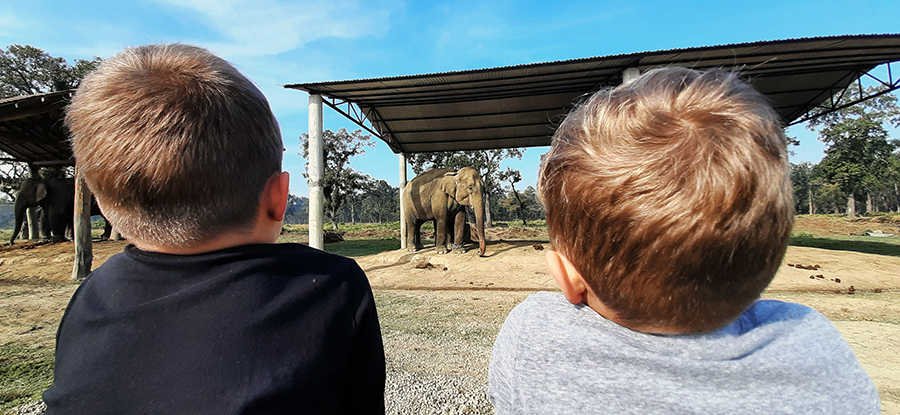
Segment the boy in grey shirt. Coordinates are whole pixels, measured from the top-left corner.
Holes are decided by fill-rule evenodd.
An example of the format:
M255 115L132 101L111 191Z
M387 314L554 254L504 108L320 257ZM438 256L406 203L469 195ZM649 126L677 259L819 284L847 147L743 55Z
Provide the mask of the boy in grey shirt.
M545 207L553 250L547 253L548 265L563 294L537 292L511 311L496 340L489 369L489 395L498 413L788 413L879 414L878 392L837 330L820 314L802 305L756 299L771 281L784 256L794 217L785 139L778 116L761 95L729 72L667 68L650 71L630 84L594 94L568 116L554 135L552 147L541 166L538 188Z

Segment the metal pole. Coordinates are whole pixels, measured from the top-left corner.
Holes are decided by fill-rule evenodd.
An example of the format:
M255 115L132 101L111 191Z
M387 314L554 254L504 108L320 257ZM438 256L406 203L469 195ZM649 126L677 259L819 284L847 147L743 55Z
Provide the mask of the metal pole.
M318 249L324 249L324 189L323 185L324 173L323 112L323 103L321 95L315 94L310 94L309 99L309 189L310 193L309 200L309 246Z
M398 156L399 160L399 190L400 204L399 202L400 214L400 241L401 249L407 249L408 245L408 231L404 214L405 210L404 194L407 181L407 165L406 158L404 153L400 153Z
M91 272L92 260L91 219L90 212L91 194L76 165L75 194L75 202L74 223L75 261L73 266L72 279L83 279Z

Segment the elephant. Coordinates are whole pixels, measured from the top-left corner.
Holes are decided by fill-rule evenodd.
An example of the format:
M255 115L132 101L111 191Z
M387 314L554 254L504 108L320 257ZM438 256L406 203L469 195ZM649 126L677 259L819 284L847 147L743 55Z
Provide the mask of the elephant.
M403 195L404 205L403 218L406 224L409 251L423 250L420 232L421 225L428 221L435 221L435 248L438 254L446 253L453 249L463 252L463 233L466 220L466 206L471 206L475 213L476 222L474 233L479 242L480 256L484 256L486 248L484 229L483 182L477 170L470 168L462 168L457 171L448 169L437 169L422 173L407 183ZM449 245L450 229L454 230L452 247Z
M65 240L65 230L73 228L74 216L75 183L73 178L50 178L42 180L31 178L27 178L21 185L14 204L15 218L15 227L10 241L12 245L18 236L28 208L41 207L40 223L42 236L46 239ZM103 237L108 239L111 232L111 223L104 217L106 224ZM96 203L92 198L91 209L91 215L102 215Z

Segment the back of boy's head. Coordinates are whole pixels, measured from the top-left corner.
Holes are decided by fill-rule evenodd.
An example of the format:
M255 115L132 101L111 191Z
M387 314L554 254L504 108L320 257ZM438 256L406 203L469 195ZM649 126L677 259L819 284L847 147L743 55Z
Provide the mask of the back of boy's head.
M553 137L551 150L542 162L538 187L547 212L548 229L553 246L569 259L604 305L616 313L619 321L630 327L664 327L684 332L704 331L724 326L747 308L772 280L786 249L794 217L786 145L780 119L763 96L732 74L721 70L699 71L680 68L667 68L649 71L630 84L598 92L569 114Z
M281 171L283 145L278 125L263 94L228 62L201 48L182 44L144 46L126 49L103 63L82 82L67 111L66 122L71 133L73 150L79 169L109 218L125 237L159 246L184 247L213 238L224 232L249 230L255 221L262 191L271 175Z

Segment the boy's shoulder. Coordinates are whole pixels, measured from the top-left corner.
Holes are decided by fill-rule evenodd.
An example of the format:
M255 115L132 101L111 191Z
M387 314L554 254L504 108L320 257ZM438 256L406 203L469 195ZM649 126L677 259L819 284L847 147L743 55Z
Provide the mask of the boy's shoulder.
M83 285L91 285L93 291L125 293L133 297L152 297L203 289L210 291L243 289L248 290L279 291L283 294L310 295L309 290L316 290L312 287L325 285L326 292L343 287L349 288L348 294L355 298L364 296L371 291L365 273L354 260L325 252L299 244L252 244L233 247L216 251L194 255L174 255L140 250L132 245L127 246L124 251L112 257L94 271Z

